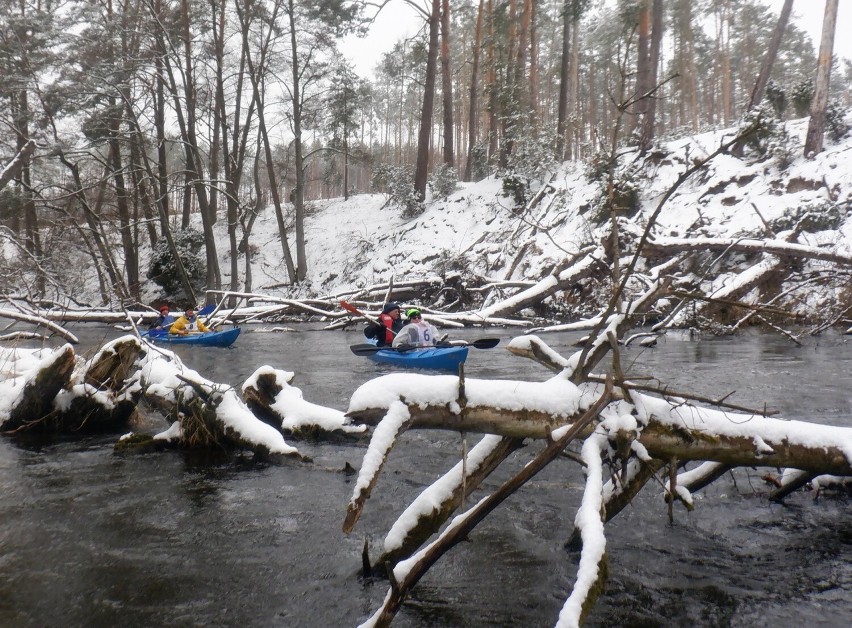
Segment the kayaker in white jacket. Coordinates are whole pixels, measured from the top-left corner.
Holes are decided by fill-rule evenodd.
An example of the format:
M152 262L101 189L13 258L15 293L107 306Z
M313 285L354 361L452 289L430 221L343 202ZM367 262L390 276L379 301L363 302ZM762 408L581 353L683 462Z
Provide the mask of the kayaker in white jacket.
M432 325L423 320L420 310L412 308L406 311L406 317L409 321L397 334L393 341L392 346L397 347L403 345L407 346L428 347L436 345L438 341L438 330Z

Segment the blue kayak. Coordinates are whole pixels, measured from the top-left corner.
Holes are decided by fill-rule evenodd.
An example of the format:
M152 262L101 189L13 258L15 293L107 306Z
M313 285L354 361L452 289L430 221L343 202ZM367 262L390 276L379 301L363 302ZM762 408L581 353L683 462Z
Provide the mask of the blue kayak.
M223 347L228 347L236 340L240 333L241 328L235 327L230 329L201 333L192 333L187 335L171 334L167 331L151 331L144 333L142 337L154 342L165 344L184 344L204 346Z
M446 346L399 351L392 349L381 349L366 356L377 362L391 364L406 368L415 368L457 371L459 365L465 361L468 353L469 346Z

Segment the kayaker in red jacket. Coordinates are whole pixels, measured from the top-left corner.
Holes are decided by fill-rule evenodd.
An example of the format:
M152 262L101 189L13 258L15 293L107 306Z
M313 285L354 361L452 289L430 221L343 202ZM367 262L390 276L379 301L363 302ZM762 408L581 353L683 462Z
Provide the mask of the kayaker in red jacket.
M404 325L401 316L401 309L399 304L395 302L388 302L384 307L382 312L379 317L379 322L383 328L383 332L377 335L378 346L391 345L396 335Z

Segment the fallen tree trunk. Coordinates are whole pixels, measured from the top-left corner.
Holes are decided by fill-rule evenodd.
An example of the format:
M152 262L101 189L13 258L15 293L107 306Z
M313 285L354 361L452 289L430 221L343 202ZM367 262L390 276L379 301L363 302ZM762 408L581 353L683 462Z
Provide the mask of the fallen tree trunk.
M37 352L46 354L35 367L13 377L12 386L22 388L16 400L12 402L8 418L0 417L0 429L8 433L36 432L47 434L80 434L116 430L124 427L133 416L142 391L138 378L138 361L143 349L138 340L128 335L107 344L86 363L81 364L70 345L55 351L45 350Z
M852 475L852 466L844 453L844 446L852 450L852 428L827 427L797 421L724 413L724 417L710 418L708 414L716 411L688 407L683 415L697 411L698 419L680 425L679 404L670 404L673 416L662 420L652 415L642 429L640 441L651 457L666 460L674 457L681 461L713 461L729 466L756 466L789 467L836 475ZM563 417L533 410L514 410L469 405L460 416L449 403L429 405L413 402L407 406L410 417L409 429L437 429L497 435L506 437L548 440L555 428L571 424L576 417ZM378 425L386 414L387 408L378 407L348 412L350 417L367 425ZM747 436L725 434L724 421L750 425ZM807 430L813 439L810 445L792 434ZM466 384L468 390L477 385L477 380L467 379ZM651 397L635 395L641 401Z
M812 259L830 262L844 266L852 266L852 256L841 254L830 250L793 243L783 240L758 240L746 238L738 239L704 238L691 238L687 239L662 237L658 236L650 239L644 254L649 257L658 256L668 257L673 254L685 252L708 251L729 251L745 253L763 253L782 258L797 258Z
M415 500L388 533L385 539L385 548L372 569L386 569L409 557L427 541L464 503L467 497L513 452L523 446L523 439L503 437L496 444L484 443L489 448L482 460L477 459L475 464L466 460L460 462L440 480L432 485L440 487L439 495L433 495L428 489ZM415 517L413 525L409 525L409 512Z
M44 359L33 372L17 376L18 383L12 383L16 386L21 386L21 390L6 419L0 416L0 430L10 434L27 430L46 428L49 422L55 418L54 400L60 391L68 386L75 364L74 351L69 344Z

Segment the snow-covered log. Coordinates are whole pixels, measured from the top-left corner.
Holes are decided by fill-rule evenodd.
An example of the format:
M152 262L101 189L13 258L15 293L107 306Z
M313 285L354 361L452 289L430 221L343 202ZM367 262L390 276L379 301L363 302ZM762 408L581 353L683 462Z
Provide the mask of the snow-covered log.
M0 382L0 430L11 433L45 425L46 419L52 416L54 411L53 403L58 393L68 385L75 365L75 355L71 345L65 345L57 350L30 350L14 349L2 352L3 375L4 379Z
M549 274L533 286L521 291L509 298L482 309L475 313L483 320L513 314L531 305L539 303L544 299L561 290L567 289L581 280L606 267L603 261L605 257L603 250L598 247L587 247L574 256L565 260Z
M844 266L852 266L852 256L827 249L794 243L784 240L760 240L745 238L740 239L722 238L673 238L657 236L650 240L646 254L650 256L657 256L668 257L673 254L684 252L709 251L727 251L756 254L761 253L768 254L782 258L788 258L792 257L825 261Z
M9 365L8 378L0 383L0 399L4 402L0 412L0 429L7 432L36 431L53 434L84 433L122 428L132 417L142 390L137 376L138 362L142 349L138 340L131 336L124 336L106 344L89 360L85 362L75 356L70 344L58 349L28 350L19 349L3 352L4 359Z
M391 572L391 586L381 607L361 626L367 627L388 625L398 610L408 592L440 557L468 535L486 516L557 457L569 444L587 430L610 400L611 385L607 384L601 394L573 424L564 426L552 432L547 446L528 463L514 476L505 482L494 492L463 513L455 517L436 539L408 559L397 564ZM583 516L584 528L589 534L589 548L585 551L577 581L579 585L576 597L573 593L569 598L572 604L578 603L581 608L593 599L605 574L604 570L600 569L604 545L602 535L593 530L594 526L588 516ZM585 513L594 508L600 513L600 474L594 474L587 480L587 491L584 497Z
M7 309L0 309L0 318L7 318L44 327L54 333L59 335L72 344L77 344L79 341L75 335L52 322L49 316L35 315ZM121 320L126 320L122 314Z
M393 567L401 560L409 557L419 548L463 505L465 500L497 466L522 445L524 440L488 435L483 437L477 445L472 448L466 457L419 495L402 513L385 537L383 552L375 563L377 568Z
M182 364L174 353L164 350L150 353L142 368L142 380L144 384L146 397L175 420L171 427L153 438L179 447L192 448L210 447L232 449L248 449L263 457L282 455L303 458L296 449L286 443L280 430L258 419L240 398L233 387L212 382Z
M248 407L258 418L287 433L328 437L333 434L361 435L366 432L366 425L352 425L350 419L341 411L311 403L305 400L300 389L291 384L296 374L268 366L264 366L257 369L242 386L242 395Z
M62 410L63 432L105 431L122 429L134 416L137 404L143 393L139 375L140 356L144 355L144 350L138 339L132 336L124 336L107 343L73 375L71 388L59 392L55 405Z
M451 429L463 432L488 433L507 437L547 439L552 430L571 421L581 407L581 391L564 376L559 375L544 382L530 382L510 380L483 380L468 378L464 380L465 403L460 403L460 379L453 375L432 376L415 374L389 374L366 382L353 393L347 414L355 420L368 425L379 425L391 405L402 400L407 408L408 419L412 428Z

